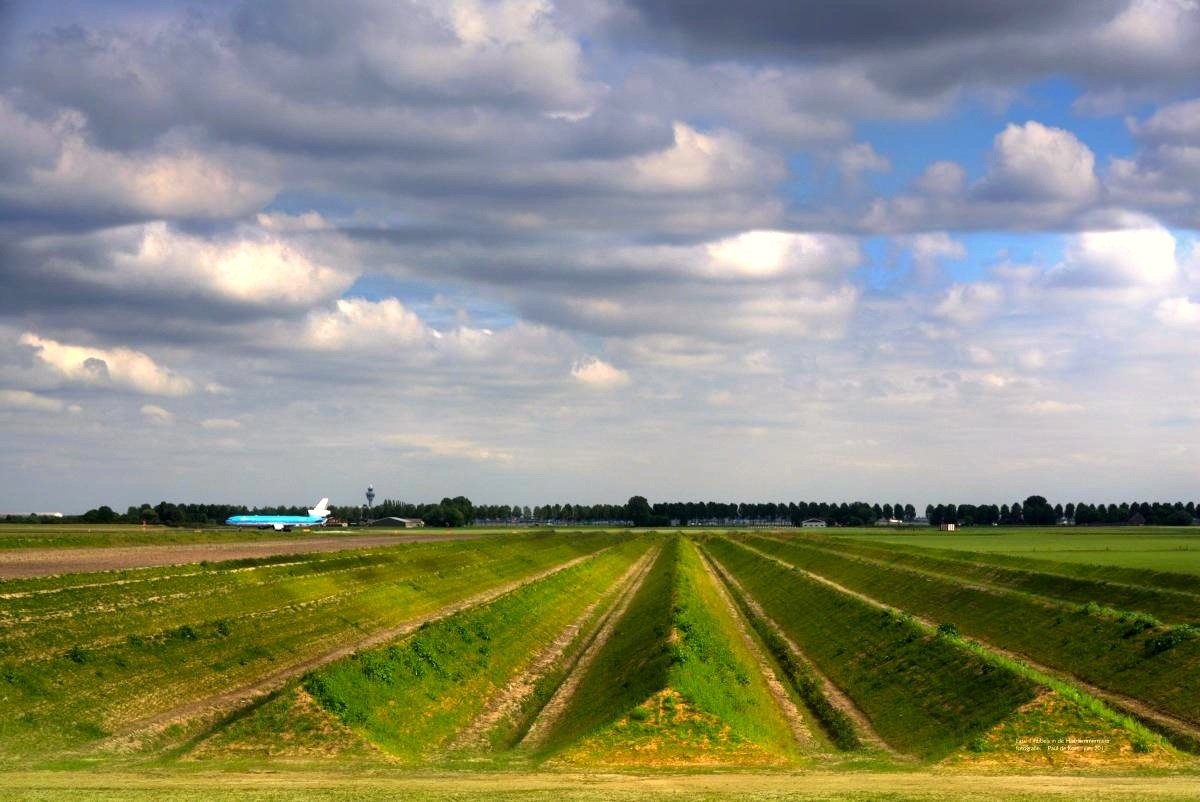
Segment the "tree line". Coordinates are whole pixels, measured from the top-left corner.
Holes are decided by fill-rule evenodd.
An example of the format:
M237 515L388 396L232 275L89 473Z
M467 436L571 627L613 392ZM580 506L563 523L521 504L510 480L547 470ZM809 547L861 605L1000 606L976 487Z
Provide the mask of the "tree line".
M927 504L923 521L912 503L822 502L660 502L651 504L644 496L633 496L624 504L476 505L462 495L430 503L415 503L387 498L369 509L361 505L334 505L329 508L335 520L356 524L387 517L420 518L429 526L456 527L474 524L591 524L644 526L733 525L801 525L805 520L817 519L829 526L872 526L878 521L936 526L953 523L960 526L1021 525L1109 525L1140 524L1179 526L1192 524L1198 514L1196 502L1051 503L1038 494L1010 504ZM60 518L8 515L7 522L145 523L172 526L199 526L219 524L232 515L256 514L305 515L308 508L297 506L248 507L244 505L163 502L130 507L122 514L105 505L79 515Z

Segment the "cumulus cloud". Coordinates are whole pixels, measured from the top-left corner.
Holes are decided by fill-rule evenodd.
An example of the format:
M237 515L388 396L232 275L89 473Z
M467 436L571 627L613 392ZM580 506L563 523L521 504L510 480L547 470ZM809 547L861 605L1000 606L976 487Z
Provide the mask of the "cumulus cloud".
M1050 399L1045 399L1023 405L1019 408L1028 413L1036 415L1062 415L1082 413L1086 409L1083 405Z
M0 184L0 202L11 214L119 216L123 217L233 218L261 207L275 192L264 180L246 178L238 169L185 144L165 145L147 152L131 153L98 149L87 140L85 119L76 111L64 111L51 121L36 121L18 111L7 98L0 94L0 128L19 132L0 151L0 174L8 173L8 179Z
M200 421L201 428L214 431L224 431L240 429L242 425L239 420L227 418L208 418Z
M247 307L278 306L302 308L337 296L351 285L359 268L353 264L327 264L324 257L339 256L350 261L343 253L335 253L339 239L325 240L333 246L320 254L320 246L278 232L278 218L265 218L268 226L244 224L223 235L208 237L189 233L163 222L120 227L82 235L59 235L34 238L21 249L26 261L37 263L43 273L83 283L140 295L200 297Z
M192 381L158 364L145 353L126 348L102 348L67 344L26 332L19 339L20 344L31 349L39 361L67 381L92 386L109 387L147 395L182 396L192 393L195 387Z
M301 342L314 350L337 351L356 349L365 351L388 350L408 346L426 341L437 334L426 326L419 316L407 309L396 298L388 298L377 302L361 299L343 299L336 302L332 310L309 313Z
M437 457L458 460L465 460L494 463L511 463L515 456L509 451L486 446L472 440L434 435L405 434L387 436L385 441L399 446L406 447Z
M1184 329L1200 329L1200 302L1193 301L1186 297L1173 297L1160 301L1155 310L1155 317L1163 324L1173 328Z
M1030 121L1023 125L1009 124L995 139L988 173L976 189L985 198L1006 201L1022 200L1084 202L1095 196L1099 190L1099 183L1095 173L1094 153L1071 132Z
M631 383L631 378L627 372L608 363L596 357L587 357L576 362L571 369L571 375L578 382L586 386L603 390L608 390L623 387Z
M1128 227L1087 231L1069 237L1063 262L1049 272L1051 285L1067 288L1110 290L1129 289L1158 289L1168 287L1178 278L1179 268L1176 258L1176 240L1170 232L1152 220L1128 215L1124 221Z
M161 424L169 424L174 422L174 414L162 407L154 404L145 404L140 409L143 416L148 420L154 423Z
M68 404L60 400L24 390L0 389L0 408L39 412L61 413L66 412L77 413L83 410L79 405Z
M995 283L983 282L976 282L967 284L957 283L950 288L940 302L934 308L934 314L955 323L966 324L976 323L992 314L998 309L1004 298L1002 288Z

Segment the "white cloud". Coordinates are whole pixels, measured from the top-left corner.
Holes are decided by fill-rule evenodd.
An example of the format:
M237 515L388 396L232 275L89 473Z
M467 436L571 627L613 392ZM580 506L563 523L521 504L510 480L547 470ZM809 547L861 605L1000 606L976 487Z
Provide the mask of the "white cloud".
M891 170L891 163L887 158L876 151L870 142L861 142L844 146L837 154L837 163L842 172L849 176L855 176L867 172L887 172Z
M149 420L155 423L162 424L168 424L174 422L174 414L160 406L152 404L145 404L140 409L141 413Z
M1013 200L1085 202L1096 196L1099 190L1099 183L1095 174L1095 158L1093 152L1071 132L1030 121L1023 125L1011 124L995 137L988 173L977 188L983 196L1003 200Z
M126 348L107 349L66 344L27 332L20 337L19 343L33 349L39 361L67 380L91 386L111 387L148 395L182 396L192 393L195 386L189 379L159 365L145 353Z
M590 387L607 390L626 386L631 382L631 378L627 372L616 367L595 357L588 357L574 363L570 374L579 382Z
M301 339L302 344L315 350L334 351L357 349L371 351L392 349L426 342L435 334L418 315L407 309L396 298L387 298L376 302L363 299L342 299L337 301L332 310L310 312Z
M614 171L612 166L601 167L596 177L610 176L633 191L689 193L725 189L735 189L756 183L764 177L783 178L783 168L777 157L754 148L738 135L725 131L702 133L682 122L675 122L673 126L674 140L671 146L655 153L632 158L624 168Z
M405 434L385 437L387 442L416 449L437 457L468 460L481 462L510 463L514 458L511 452L483 445L467 439L434 435Z
M1082 405L1078 404L1049 399L1027 403L1020 407L1021 411L1036 415L1064 415L1084 412L1086 408Z
M200 426L207 430L231 430L240 429L242 425L238 420L226 418L209 418L200 421Z
M326 264L307 241L291 240L273 230L244 224L229 234L210 238L183 232L161 221L117 228L93 234L37 238L26 249L49 272L119 290L134 292L154 291L174 298L192 295L244 305L306 307L335 297L350 286L357 274L358 268ZM335 236L329 248L337 252L343 244ZM348 262L351 257L339 252Z
M1184 329L1200 329L1200 303L1194 302L1185 297L1172 297L1161 301L1155 309L1155 317L1164 324L1170 327Z
M929 232L901 238L901 242L907 245L912 255L914 269L918 279L924 281L932 280L938 273L941 263L945 260L960 260L966 258L967 252L965 245L959 241L954 239L946 232Z
M956 196L964 190L966 183L966 170L959 164L949 161L940 161L929 165L916 182L917 189L926 194L936 196Z
M967 284L957 283L950 287L943 298L934 309L935 315L959 324L972 324L990 316L1000 305L1004 298L1003 290L999 285L988 282L976 282Z
M1179 276L1179 266L1176 259L1176 241L1171 233L1151 219L1137 216L1125 216L1123 221L1127 227L1082 232L1069 237L1062 263L1051 270L1048 276L1053 285L1071 288L1100 289L1146 288L1155 289L1169 287Z
M57 413L65 412L78 413L82 409L77 405L69 405L58 399L48 397L23 390L0 389L0 408Z
M704 246L704 271L713 276L736 276L746 278L771 278L787 275L804 275L816 277L836 276L857 265L862 258L857 244L853 239L841 236L762 230L745 232Z
M13 168L19 169L18 178L0 183L0 198L34 208L63 211L162 217L234 218L261 207L274 194L274 188L250 179L211 156L183 145L135 155L98 149L87 141L85 118L78 112L64 111L51 123L36 121L15 110L7 99L0 95L0 129L36 132L38 141L18 151L12 144L0 154L13 160Z

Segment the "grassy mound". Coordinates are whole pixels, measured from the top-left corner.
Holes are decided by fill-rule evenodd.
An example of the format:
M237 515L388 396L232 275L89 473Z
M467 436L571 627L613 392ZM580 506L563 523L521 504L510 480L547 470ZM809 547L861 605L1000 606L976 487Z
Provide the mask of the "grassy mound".
M987 731L1035 696L1036 684L969 653L943 638L930 637L904 616L880 609L815 581L723 538L712 543L708 549L819 668L854 701L882 738L897 750L928 760L939 760Z
M877 544L829 537L805 536L801 541L824 549L883 560L892 565L956 577L966 582L976 582L1080 604L1098 602L1113 608L1139 611L1168 622L1188 622L1200 618L1200 594L1131 583L1114 578L1124 573L1113 571L1113 578L1074 576L1059 571L1059 566L1048 562L1043 563L1039 570L978 561L963 553L934 554L893 544ZM1155 581L1154 573L1146 572L1149 576L1137 576L1145 581Z
M747 542L792 564L926 618L951 622L963 633L1023 654L1041 663L1072 674L1101 687L1147 701L1157 708L1200 724L1200 683L1186 680L1200 674L1200 630L1184 627L1165 627L1149 617L1096 605L1056 605L1018 593L974 587L954 579L919 572L890 563L863 559L821 548L802 541L783 542L772 538L751 537Z
M737 763L742 764L776 763L797 753L795 737L769 690L758 663L746 647L732 615L703 566L694 543L675 537L663 552L664 569L657 585L659 614L668 613L653 630L658 655L648 663L658 670L650 674L665 684L624 711L612 725L603 727L561 755L559 761L610 765L649 762L656 765ZM630 668L638 662L634 652L612 652L608 665L620 662ZM661 671L661 654L668 658L665 672ZM610 642L614 651L623 644Z
M415 635L385 647L362 652L317 671L307 678L304 686L325 709L385 751L404 761L414 762L437 756L450 740L476 716L488 699L582 612L587 605L618 577L647 547L645 540L637 540L508 594L485 606L469 609L421 628Z
M980 735L965 748L946 759L945 764L955 766L988 766L1030 769L1037 768L1148 767L1178 764L1181 759L1179 754L1155 741L1137 737L1127 729L1103 718L1057 693L1048 691L1040 695L988 732Z
M619 541L619 535L599 533L594 536L530 535L504 539L401 545L375 551L334 553L22 581L3 584L0 612L0 765L76 750L145 717L250 684L275 671L363 639L367 635L405 623L475 594L534 574Z

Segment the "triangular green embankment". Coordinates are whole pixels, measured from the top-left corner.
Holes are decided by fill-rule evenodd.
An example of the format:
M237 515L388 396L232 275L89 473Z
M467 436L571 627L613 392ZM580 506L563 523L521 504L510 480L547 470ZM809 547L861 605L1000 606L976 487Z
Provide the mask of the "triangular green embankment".
M314 701L305 689L298 685L290 685L255 707L245 715L237 717L200 742L183 756L184 760L217 760L258 759L311 760L354 757L359 758L382 757L374 747Z
M556 721L536 749L557 764L592 765L748 765L784 763L795 758L799 750L789 722L772 696L758 662L747 650L731 614L709 577L692 542L675 536L669 541L610 638L601 647Z
M341 730L385 754L392 763L440 762L453 739L478 715L483 705L591 603L609 587L651 546L644 538L633 538L582 562L514 590L489 603L466 609L420 627L416 632L387 645L360 652L317 669L302 680L301 687L308 694L321 717L331 717ZM276 757L274 741L301 738L315 726L311 717L292 715L296 702L284 695L254 709L210 738L212 744L227 742L246 756Z
M1103 768L1153 767L1176 764L1185 758L1157 738L1141 736L1129 728L1096 713L1055 691L1045 691L1020 708L989 731L978 736L966 747L945 759L942 764L953 766L1041 768Z

